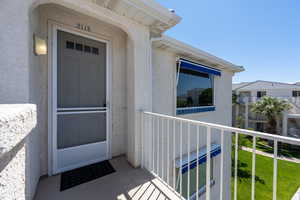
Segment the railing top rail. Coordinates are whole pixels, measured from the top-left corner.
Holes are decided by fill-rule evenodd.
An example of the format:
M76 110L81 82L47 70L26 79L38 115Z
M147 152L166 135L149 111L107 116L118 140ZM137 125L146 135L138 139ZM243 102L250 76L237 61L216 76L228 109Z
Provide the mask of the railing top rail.
M288 143L289 144L300 145L300 139L296 138L288 137L277 135L271 134L255 131L238 128L223 125L217 124L188 119L177 117L156 113L145 111L142 112L147 115L161 117L171 119L178 121L181 121L189 123L196 125L199 125L209 127L216 129L218 129L230 132L236 132L241 133L252 136L256 136L261 138L273 140L280 142Z

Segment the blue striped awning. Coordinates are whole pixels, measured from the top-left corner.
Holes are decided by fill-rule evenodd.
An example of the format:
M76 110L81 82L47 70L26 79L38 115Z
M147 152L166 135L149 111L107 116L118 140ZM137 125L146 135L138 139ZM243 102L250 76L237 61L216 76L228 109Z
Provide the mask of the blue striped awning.
M181 166L181 162L180 158L177 158L175 162L176 162L176 168L180 168L182 166L182 174L186 173L190 167L190 170L195 168L196 166L197 168L197 151L193 151L195 152L191 152L190 157L190 161L188 165L188 155L184 155L182 159L182 164ZM207 152L206 147L204 147L199 149L198 160L198 165L199 165L206 162L207 156ZM221 148L219 144L212 144L211 147L211 158L215 157L216 156L221 153Z
M180 67L180 68L187 69L200 72L214 75L219 76L221 76L221 71L217 69L211 68L197 63L183 59L179 59Z

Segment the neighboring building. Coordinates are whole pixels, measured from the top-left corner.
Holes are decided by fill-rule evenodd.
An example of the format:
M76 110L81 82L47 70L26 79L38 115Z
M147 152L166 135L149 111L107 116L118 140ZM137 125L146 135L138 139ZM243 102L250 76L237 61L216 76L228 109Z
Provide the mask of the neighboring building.
M300 85L294 84L257 80L259 81L250 82L234 83L232 86L233 94L235 94L239 103L234 106L233 113L233 123L237 126L237 115L243 118L245 128L252 128L258 131L265 131L266 122L265 118L256 114L252 113L249 108L250 104L257 101L264 96L269 96L277 98L288 101L292 105L292 109L288 112L293 113L300 113ZM282 132L282 126L281 121L278 124L278 132ZM296 126L298 124L293 123L292 126Z
M259 80L258 81L250 82L234 83L232 87L234 93L242 97L259 98L266 95L269 96L274 97L285 98L296 97L300 97L300 85L287 83L275 82Z

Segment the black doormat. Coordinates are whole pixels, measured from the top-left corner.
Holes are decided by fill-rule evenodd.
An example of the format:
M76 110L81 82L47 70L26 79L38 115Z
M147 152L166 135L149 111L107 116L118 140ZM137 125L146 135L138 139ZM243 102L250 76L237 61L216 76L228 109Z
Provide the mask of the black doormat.
M103 161L98 163L97 163L86 166L66 172L65 172L61 174L61 178L60 191L62 191L73 187L82 184L96 179L107 175L115 172L115 170L109 162L110 161Z

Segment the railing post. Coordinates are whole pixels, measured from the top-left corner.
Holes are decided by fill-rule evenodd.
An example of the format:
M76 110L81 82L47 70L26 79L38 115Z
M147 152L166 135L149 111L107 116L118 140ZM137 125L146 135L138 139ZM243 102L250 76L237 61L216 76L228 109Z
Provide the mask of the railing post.
M182 137L183 132L183 128L182 121L180 121L180 173L179 171L180 177L180 194L182 197L182 166L183 162L182 155L183 151L182 153L182 145L183 135Z
M206 200L210 200L210 174L211 170L210 172L211 164L211 128L209 127L207 127L207 152L206 159L207 157L206 173Z
M174 164L173 171L173 187L175 191L176 189L176 161L175 163L176 155L176 137L175 133L176 134L175 130L176 126L176 120L173 120L173 166Z
M187 132L188 138L187 136L188 142L188 148L187 146L188 150L187 152L188 154L188 177L187 190L188 200L190 199L190 125L189 123L187 124L188 128L187 126L188 130Z
M157 117L157 144L156 142L157 146L157 151L156 155L157 153L156 160L157 158L156 164L157 164L156 168L156 172L159 177L159 171L160 173L159 168L159 158L160 156L159 151L160 153L159 148L160 144L159 146L160 142L159 141L159 134L160 136L159 131L160 131L159 126L159 117Z
M151 117L152 121L152 132L151 136L152 140L151 139L152 143L152 152L151 150L152 156L152 171L154 172L155 167L154 164L155 166L154 159L154 149L155 139L154 134L155 130L154 132L155 128L155 117L153 116Z
M225 151L224 144L224 130L221 130L221 156L220 171L220 200L223 200L223 176L224 166L223 168L224 162L224 149Z
M170 151L169 147L170 141L169 142L170 138L170 135L169 130L170 132L169 127L169 119L167 119L167 159L166 157L167 163L167 173L166 171L167 175L167 182L169 185L169 171L170 167L169 163L170 159L170 155L169 151Z
M235 164L234 179L234 200L237 200L237 184L238 168L238 139L239 133L235 133Z
M143 163L144 159L144 140L143 142L144 136L144 130L145 132L144 127L144 116L143 111L140 112L141 120L141 152L140 150L141 156L141 167L144 168L144 161Z
M164 142L164 134L165 136L164 131L164 118L161 119L162 124L161 131L162 129L161 136L161 152L162 150L161 155L161 164L162 170L161 168L162 172L161 177L164 181L164 145L165 147Z
M274 160L273 175L273 200L276 200L277 198L277 160L278 148L278 144L277 140L274 140Z
M200 130L199 132L199 127L197 124L197 142L196 146L197 150L197 164L196 179L196 190L197 188L196 193L196 200L199 200L199 188L198 190L199 186L199 138Z
M252 159L252 182L251 195L251 199L254 200L255 200L255 172L256 168L255 170L256 166L256 136L253 136L253 144Z

